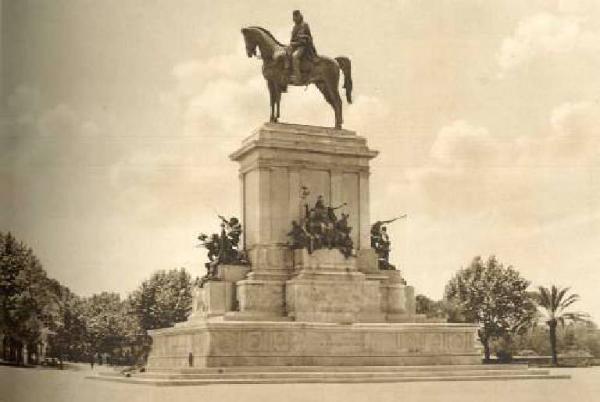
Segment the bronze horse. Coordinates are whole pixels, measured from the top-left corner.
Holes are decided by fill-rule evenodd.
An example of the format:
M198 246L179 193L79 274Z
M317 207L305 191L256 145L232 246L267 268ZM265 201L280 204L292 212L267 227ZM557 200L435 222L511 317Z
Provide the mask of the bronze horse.
M248 57L256 56L263 59L263 75L267 82L269 91L271 112L270 117L270 122L277 122L280 115L281 94L287 90L289 73L285 67L286 49L286 45L278 42L268 30L260 27L249 27L241 29L245 42L246 50ZM304 60L301 64L302 80L299 86L303 86L314 83L334 110L335 114L335 127L340 129L343 123L342 112L342 103L338 88L341 68L344 75L344 87L348 103L352 102L351 94L352 90L351 63L347 57L338 57L334 59L324 56L316 56L311 60ZM257 47L261 54L257 56Z

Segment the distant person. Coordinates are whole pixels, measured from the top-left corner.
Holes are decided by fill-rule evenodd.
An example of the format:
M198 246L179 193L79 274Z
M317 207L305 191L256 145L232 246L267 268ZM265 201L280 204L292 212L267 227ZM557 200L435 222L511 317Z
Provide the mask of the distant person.
M93 355L91 355L90 360L91 369L93 370L94 369L95 359Z

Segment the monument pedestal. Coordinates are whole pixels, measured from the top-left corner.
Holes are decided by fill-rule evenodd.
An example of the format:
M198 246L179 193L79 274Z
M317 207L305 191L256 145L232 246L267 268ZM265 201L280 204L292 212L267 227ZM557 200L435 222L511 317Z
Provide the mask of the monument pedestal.
M193 354L194 367L271 366L361 366L476 364L480 363L480 354L475 345L474 326L467 324L382 324L360 323L349 325L326 323L296 322L215 322L207 321L198 325L149 331L154 341L148 361L148 369L171 369L188 367L189 352Z
M195 291L193 312L187 321L175 327L150 331L154 343L147 365L152 369L187 367L191 352L195 367L317 365L400 365L477 364L481 357L475 343L477 326L468 324L416 323L424 318L416 315L414 289L407 285L399 271L379 270L376 254L370 247L369 190L369 161L378 154L367 147L366 140L350 131L308 126L266 123L247 139L231 158L239 163L242 198L243 243L252 266L218 266L218 281L211 281ZM344 205L337 213L348 213L355 254L345 258L338 249L292 250L286 245L292 221L298 221L305 215L305 205L313 205L320 195L326 205Z

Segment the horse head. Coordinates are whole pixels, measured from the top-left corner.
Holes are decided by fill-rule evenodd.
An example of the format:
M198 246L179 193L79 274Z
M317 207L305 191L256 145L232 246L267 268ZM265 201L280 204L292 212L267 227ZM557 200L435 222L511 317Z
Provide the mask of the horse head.
M273 55L285 48L285 45L281 43L267 30L263 28L255 26L247 27L241 29L245 42L246 50L248 57L257 56L257 46L261 57L266 60L272 59Z
M255 29L251 28L242 28L241 31L244 37L245 44L247 56L250 57L256 56L257 52L258 41L256 37L256 33Z

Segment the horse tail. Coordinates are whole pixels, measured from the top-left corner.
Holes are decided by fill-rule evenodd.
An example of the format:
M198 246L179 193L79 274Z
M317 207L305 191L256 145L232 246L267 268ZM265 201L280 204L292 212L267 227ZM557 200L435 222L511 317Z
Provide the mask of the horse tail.
M351 62L349 58L341 56L342 57L336 57L335 59L340 67L344 75L344 82L343 87L346 91L346 98L348 103L352 103L352 91L353 85L351 73Z

